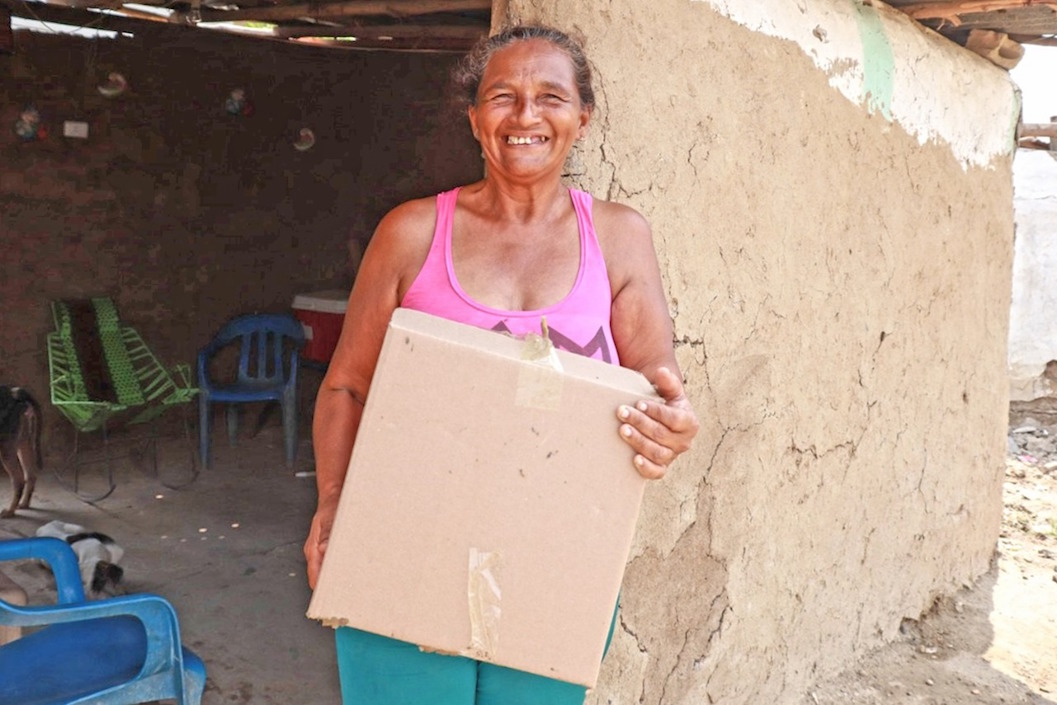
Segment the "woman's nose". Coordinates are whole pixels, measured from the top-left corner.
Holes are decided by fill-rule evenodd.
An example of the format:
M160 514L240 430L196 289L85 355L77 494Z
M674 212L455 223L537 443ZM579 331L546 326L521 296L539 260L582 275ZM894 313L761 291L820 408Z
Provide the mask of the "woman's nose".
M527 97L522 97L518 99L517 108L517 116L520 121L525 122L533 122L537 117L538 113L535 101Z

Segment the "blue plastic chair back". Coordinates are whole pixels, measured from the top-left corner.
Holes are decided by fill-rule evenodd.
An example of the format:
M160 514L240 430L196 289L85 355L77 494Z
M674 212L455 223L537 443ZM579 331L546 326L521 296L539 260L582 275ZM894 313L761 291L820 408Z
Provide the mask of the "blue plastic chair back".
M239 352L236 382L232 389L232 401L252 401L261 398L254 395L254 390L281 388L296 377L300 350L304 343L304 335L302 325L291 316L276 314L254 314L239 317L229 322L216 335L204 351L209 358L219 350L236 341L239 345Z
M199 353L197 362L200 414L200 454L203 465L211 467L211 405L215 402L228 403L228 431L230 441L234 444L237 432L237 412L233 404L273 400L279 402L283 411L284 445L287 464L292 465L296 456L297 406L296 392L300 353L305 341L303 327L293 316L281 314L251 314L238 317L227 323ZM237 369L233 380L215 380L210 373L210 362L217 353L230 345L238 345Z
M85 602L76 556L68 544L56 538L31 538L0 541L0 561L34 559L47 561L56 577L57 600L55 605L22 607L0 600L0 625L42 628L0 647L0 703L20 705L130 704L172 699L180 705L199 705L205 685L205 667L200 658L181 646L177 617L171 605L161 596L142 594Z

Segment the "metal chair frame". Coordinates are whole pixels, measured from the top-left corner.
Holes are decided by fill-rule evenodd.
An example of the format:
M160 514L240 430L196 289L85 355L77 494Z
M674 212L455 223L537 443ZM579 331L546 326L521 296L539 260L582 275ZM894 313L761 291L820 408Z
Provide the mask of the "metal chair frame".
M127 439L142 444L142 455L151 459L154 475L158 474L157 449L157 432L152 423L171 408L182 406L184 410L184 435L190 445L191 403L198 390L191 382L190 366L182 363L167 370L158 360L135 329L121 323L113 303L109 298L98 297L91 300L97 323L96 333L99 337L116 400L91 399L74 339L69 305L62 301L52 302L52 309L56 330L47 336L52 405L71 422L75 434L70 455L62 465L67 474L72 470L72 484L56 469L58 479L85 501L94 502L109 496L116 487L113 477L113 460L120 456L111 455L110 431L116 427L151 423L150 433L146 439ZM101 493L86 494L80 490L80 471L83 466L104 463L106 467L106 490ZM102 458L86 459L81 456L81 434L101 432ZM199 472L193 450L190 455L190 480L177 484L162 483L170 487L181 487L194 480Z

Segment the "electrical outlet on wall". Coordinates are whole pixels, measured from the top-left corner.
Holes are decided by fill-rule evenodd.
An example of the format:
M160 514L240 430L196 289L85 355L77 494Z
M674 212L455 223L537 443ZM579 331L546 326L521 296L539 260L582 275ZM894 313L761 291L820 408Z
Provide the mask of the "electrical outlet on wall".
M89 132L89 127L87 122L77 121L64 121L63 128L63 134L65 137L74 138L87 139Z

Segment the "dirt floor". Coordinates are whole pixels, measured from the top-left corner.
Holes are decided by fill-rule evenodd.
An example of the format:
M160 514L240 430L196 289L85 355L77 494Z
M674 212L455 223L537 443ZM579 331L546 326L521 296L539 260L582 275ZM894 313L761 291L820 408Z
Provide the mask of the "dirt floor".
M1020 417L1010 431L1004 499L1004 523L992 569L973 586L940 601L921 620L904 622L901 639L871 654L841 676L810 690L801 705L848 705L903 704L911 705L1014 704L1057 704L1057 420L1050 426L1029 417Z
M124 581L115 593L153 592L167 597L178 612L183 642L205 660L208 678L202 705L323 705L340 702L333 650L333 632L304 617L309 596L301 547L316 500L310 443L303 436L295 466L288 469L283 461L282 434L275 413L270 424L254 437L248 423L236 448L225 440L222 414L214 431L214 465L181 490L164 486L181 482L193 444L167 437L160 450L161 471L157 477L137 457L115 460L117 490L96 505L86 504L58 484L51 469L63 459L57 451L46 456L47 470L40 478L32 508L0 522L0 539L33 535L41 525L56 519L110 535L124 548ZM53 599L53 581L42 567L32 562L4 563L4 572L29 593L32 602L47 603ZM100 486L101 467L85 468L83 490L92 491ZM8 498L6 485L0 485L0 497Z

